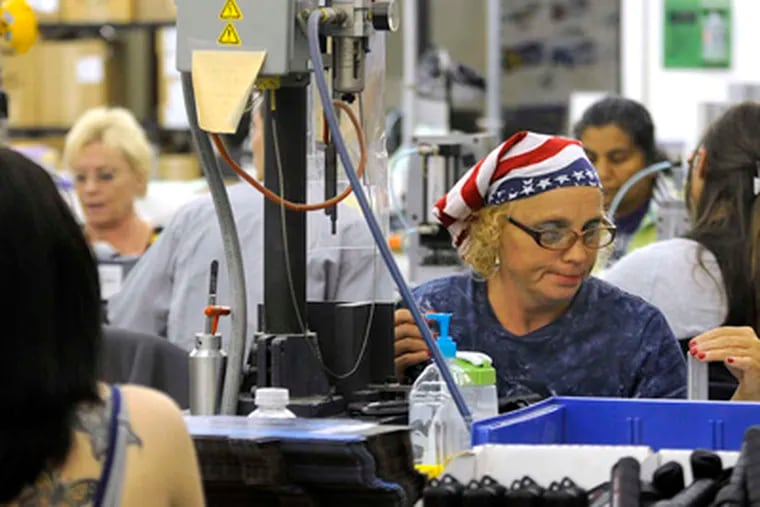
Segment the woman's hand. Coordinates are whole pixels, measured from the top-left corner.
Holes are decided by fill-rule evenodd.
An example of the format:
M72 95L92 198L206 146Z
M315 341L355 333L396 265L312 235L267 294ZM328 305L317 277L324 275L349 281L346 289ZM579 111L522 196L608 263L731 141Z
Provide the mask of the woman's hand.
M724 361L724 363L739 382L739 386L733 396L732 400L751 400L760 401L760 341L752 327L732 327L724 326L704 333L689 341L690 353L702 362Z
M419 329L416 325L410 311L406 309L400 309L395 311L394 318L394 329L395 333L394 350L394 355L395 371L397 379L402 380L404 376L404 371L409 367L425 361L430 358L430 353Z

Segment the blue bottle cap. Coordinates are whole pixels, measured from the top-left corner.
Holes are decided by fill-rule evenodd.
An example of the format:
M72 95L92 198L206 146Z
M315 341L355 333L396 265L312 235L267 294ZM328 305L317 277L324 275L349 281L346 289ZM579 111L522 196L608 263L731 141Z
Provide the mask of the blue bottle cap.
M435 320L438 324L439 330L439 336L437 340L437 344L444 358L448 359L456 357L457 347L456 343L449 335L450 322L452 315L451 313L433 313L426 316L429 319Z

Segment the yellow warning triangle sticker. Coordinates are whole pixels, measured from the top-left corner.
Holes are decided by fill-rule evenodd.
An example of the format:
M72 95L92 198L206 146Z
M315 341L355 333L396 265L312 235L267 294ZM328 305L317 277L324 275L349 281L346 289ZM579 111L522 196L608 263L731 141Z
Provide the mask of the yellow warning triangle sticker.
M243 16L242 12L237 4L235 0L227 0L224 6L219 15L219 20L242 20Z
M228 22L224 29L220 35L218 39L218 43L224 45L241 45L241 40L234 25Z

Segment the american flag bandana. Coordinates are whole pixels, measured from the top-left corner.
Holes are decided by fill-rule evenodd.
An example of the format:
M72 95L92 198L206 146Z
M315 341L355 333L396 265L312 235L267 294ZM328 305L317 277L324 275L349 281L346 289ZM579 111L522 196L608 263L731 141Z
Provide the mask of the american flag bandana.
M494 206L561 188L584 186L602 188L598 174L586 155L578 140L523 131L513 135L476 164L434 206L433 213L452 236L453 244L463 259L469 245L469 229L475 212L486 206Z

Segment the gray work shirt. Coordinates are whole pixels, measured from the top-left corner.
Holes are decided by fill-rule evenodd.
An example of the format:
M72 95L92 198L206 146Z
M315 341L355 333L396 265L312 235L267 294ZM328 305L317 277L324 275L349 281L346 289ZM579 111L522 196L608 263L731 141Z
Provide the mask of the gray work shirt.
M193 349L195 333L203 331L208 294L210 262L215 259L219 260L218 305L230 305L229 286L221 236L211 197L203 196L183 207L129 274L120 292L109 301L109 321L114 326L167 337L172 342L188 350ZM393 298L390 278L372 239L367 225L357 205L339 204L337 235L332 235L330 219L322 211L310 212L307 218L307 299L311 301L389 301ZM263 196L247 184L238 184L227 188L241 244L246 278L248 337L257 331L257 305L263 301L264 237ZM224 337L229 336L230 328L229 318L222 318L219 328ZM320 194L311 186L315 198Z
M656 242L636 250L623 257L613 266L597 276L628 292L639 296L661 310L677 339L688 339L722 325L727 317L728 307L722 276L715 256L697 242L689 239L678 238ZM700 257L704 269L699 263Z

